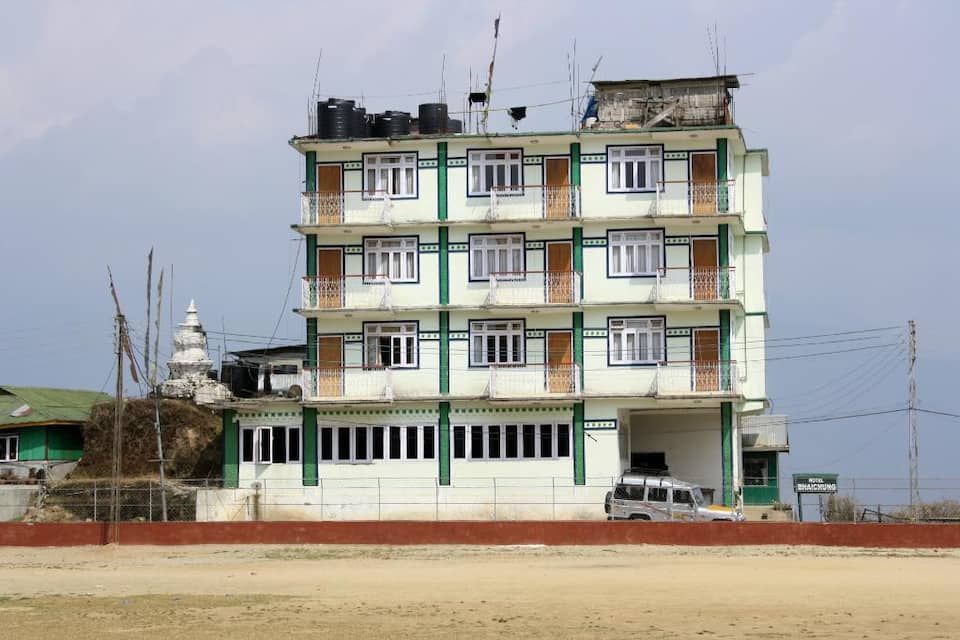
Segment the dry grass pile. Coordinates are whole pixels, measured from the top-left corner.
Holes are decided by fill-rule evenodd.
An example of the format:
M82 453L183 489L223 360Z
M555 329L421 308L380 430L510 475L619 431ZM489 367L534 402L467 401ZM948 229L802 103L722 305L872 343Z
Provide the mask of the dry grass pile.
M160 419L166 472L170 478L211 478L220 476L220 438L222 430L221 420L216 414L186 401L163 399L160 404ZM122 449L122 473L125 478L156 475L158 454L154 422L155 416L155 405L152 399L127 400L123 414ZM94 407L84 429L84 454L72 477L107 478L111 477L114 422L114 404L104 403Z

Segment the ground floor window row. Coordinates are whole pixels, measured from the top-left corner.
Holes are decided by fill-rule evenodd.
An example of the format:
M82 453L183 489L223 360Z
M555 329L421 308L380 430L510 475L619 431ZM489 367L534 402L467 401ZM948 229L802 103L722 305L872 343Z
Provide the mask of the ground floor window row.
M18 460L19 448L19 435L2 435L0 438L0 462L10 462Z
M321 464L345 464L368 463L381 460L401 461L432 460L438 456L438 427L434 425L409 425L397 426L351 425L347 426L321 426L318 430L318 457ZM572 449L572 428L569 422L546 424L455 425L451 427L453 459L478 460L560 459L570 457ZM301 427L241 427L241 462L256 464L302 463Z

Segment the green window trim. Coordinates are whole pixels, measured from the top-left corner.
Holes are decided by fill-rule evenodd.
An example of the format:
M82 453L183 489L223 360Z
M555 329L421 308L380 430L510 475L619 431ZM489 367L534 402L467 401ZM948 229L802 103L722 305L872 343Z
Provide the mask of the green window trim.
M319 486L318 463L317 422L317 408L304 407L302 413L302 434L303 442L301 460L302 458L302 477L304 486Z
M573 430L574 440L573 445L574 461L574 484L578 486L582 486L586 484L585 464L584 413L584 402L578 402L573 405Z
M724 401L721 405L721 446L722 468L722 497L724 505L730 506L734 505L733 468L733 439L732 416L732 403Z
M439 432L438 463L438 483L442 486L449 486L451 478L450 473L450 402L440 402L438 405L438 428Z

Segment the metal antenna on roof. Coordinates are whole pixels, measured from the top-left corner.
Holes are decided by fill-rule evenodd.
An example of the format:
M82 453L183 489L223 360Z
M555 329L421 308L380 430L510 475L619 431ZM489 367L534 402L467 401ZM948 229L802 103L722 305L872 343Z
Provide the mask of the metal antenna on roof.
M438 103L446 103L445 74L445 68L446 54L444 53L442 57L441 65L441 69L440 88L438 94Z
M492 82L495 64L501 16L499 13L494 22L494 43L492 56L488 70L488 76L486 88L486 98L484 104L482 115L482 124L483 134L487 133L488 116L492 92Z

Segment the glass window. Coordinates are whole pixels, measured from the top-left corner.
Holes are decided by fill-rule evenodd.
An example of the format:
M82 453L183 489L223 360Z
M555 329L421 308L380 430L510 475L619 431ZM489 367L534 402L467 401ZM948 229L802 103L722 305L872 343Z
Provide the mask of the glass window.
M678 505L691 506L693 498L690 491L682 489L673 489L673 493L672 500L673 504Z
M518 458L518 425L506 425L505 430L505 458Z
M337 430L337 459L340 461L348 461L352 460L350 443L351 435L351 428L347 427L339 427Z
M368 198L382 197L386 195L393 197L415 197L417 192L417 159L414 153L402 154L377 154L364 156L364 196Z
M499 280L510 279L522 279L525 275L525 253L523 236L519 234L497 234L493 235L478 235L470 237L470 273L472 279L485 279L494 273Z
M356 460L364 460L368 459L368 445L367 441L368 437L368 429L364 427L355 429L354 438L354 452Z
M475 425L470 427L471 452L470 459L484 459L483 440L483 426Z
M652 487L648 487L647 492L647 500L651 502L667 502L667 497L668 491L666 488Z
M645 231L641 230L608 231L608 268L610 275L626 276L635 275L655 275L662 268L663 238L663 232L658 230Z
M393 460L401 459L401 454L402 450L401 445L401 428L397 426L391 426L389 429L389 458Z
M255 433L254 429L243 429L241 433L241 450L242 454L241 459L242 462L250 463L254 462L255 454L255 447L254 443L255 439Z
M320 429L320 459L323 461L333 461L333 444L332 435L333 429L329 427L324 427Z
M540 425L539 431L540 439L540 446L539 457L546 458L553 457L553 425Z
M435 428L432 426L423 426L423 459L433 459L435 456Z
M388 279L392 282L414 282L418 279L417 266L417 237L397 237L395 238L368 238L364 240L364 281L373 281Z
M522 432L522 454L523 458L532 458L536 457L536 425L523 425Z
M271 444L272 429L269 427L262 427L255 430L258 441L258 455L257 462L262 463L268 463L272 462L272 448Z
M300 448L300 427L266 426L244 427L240 429L240 459L241 463L262 464L281 464L301 461Z
M466 459L466 437L465 433L466 429L464 426L455 426L453 429L453 440L454 458L459 459Z
M640 146L636 147L608 147L608 190L616 192L637 192L652 191L656 189L661 179L662 148L658 146Z
M492 364L522 364L524 360L524 321L478 321L470 323L470 338L471 342L470 365L475 366L482 366Z
M611 364L653 364L664 360L664 342L665 320L661 318L629 318L627 319L613 319L609 320L608 343L609 356Z
M405 456L407 460L414 460L419 458L418 445L418 435L419 427L413 426L408 426L406 429L406 454Z
M558 424L556 428L557 430L557 457L570 457L570 436L569 425L565 424Z
M373 445L372 449L373 459L378 460L384 459L384 427L380 426L372 428Z
M487 428L488 439L487 440L488 449L487 458L498 459L501 457L501 427L498 425L490 425Z
M417 325L413 323L378 323L364 325L365 362L366 366L398 368L417 366Z
M469 195L486 195L493 191L502 194L519 193L522 189L522 153L520 149L506 150L472 151L469 155Z

